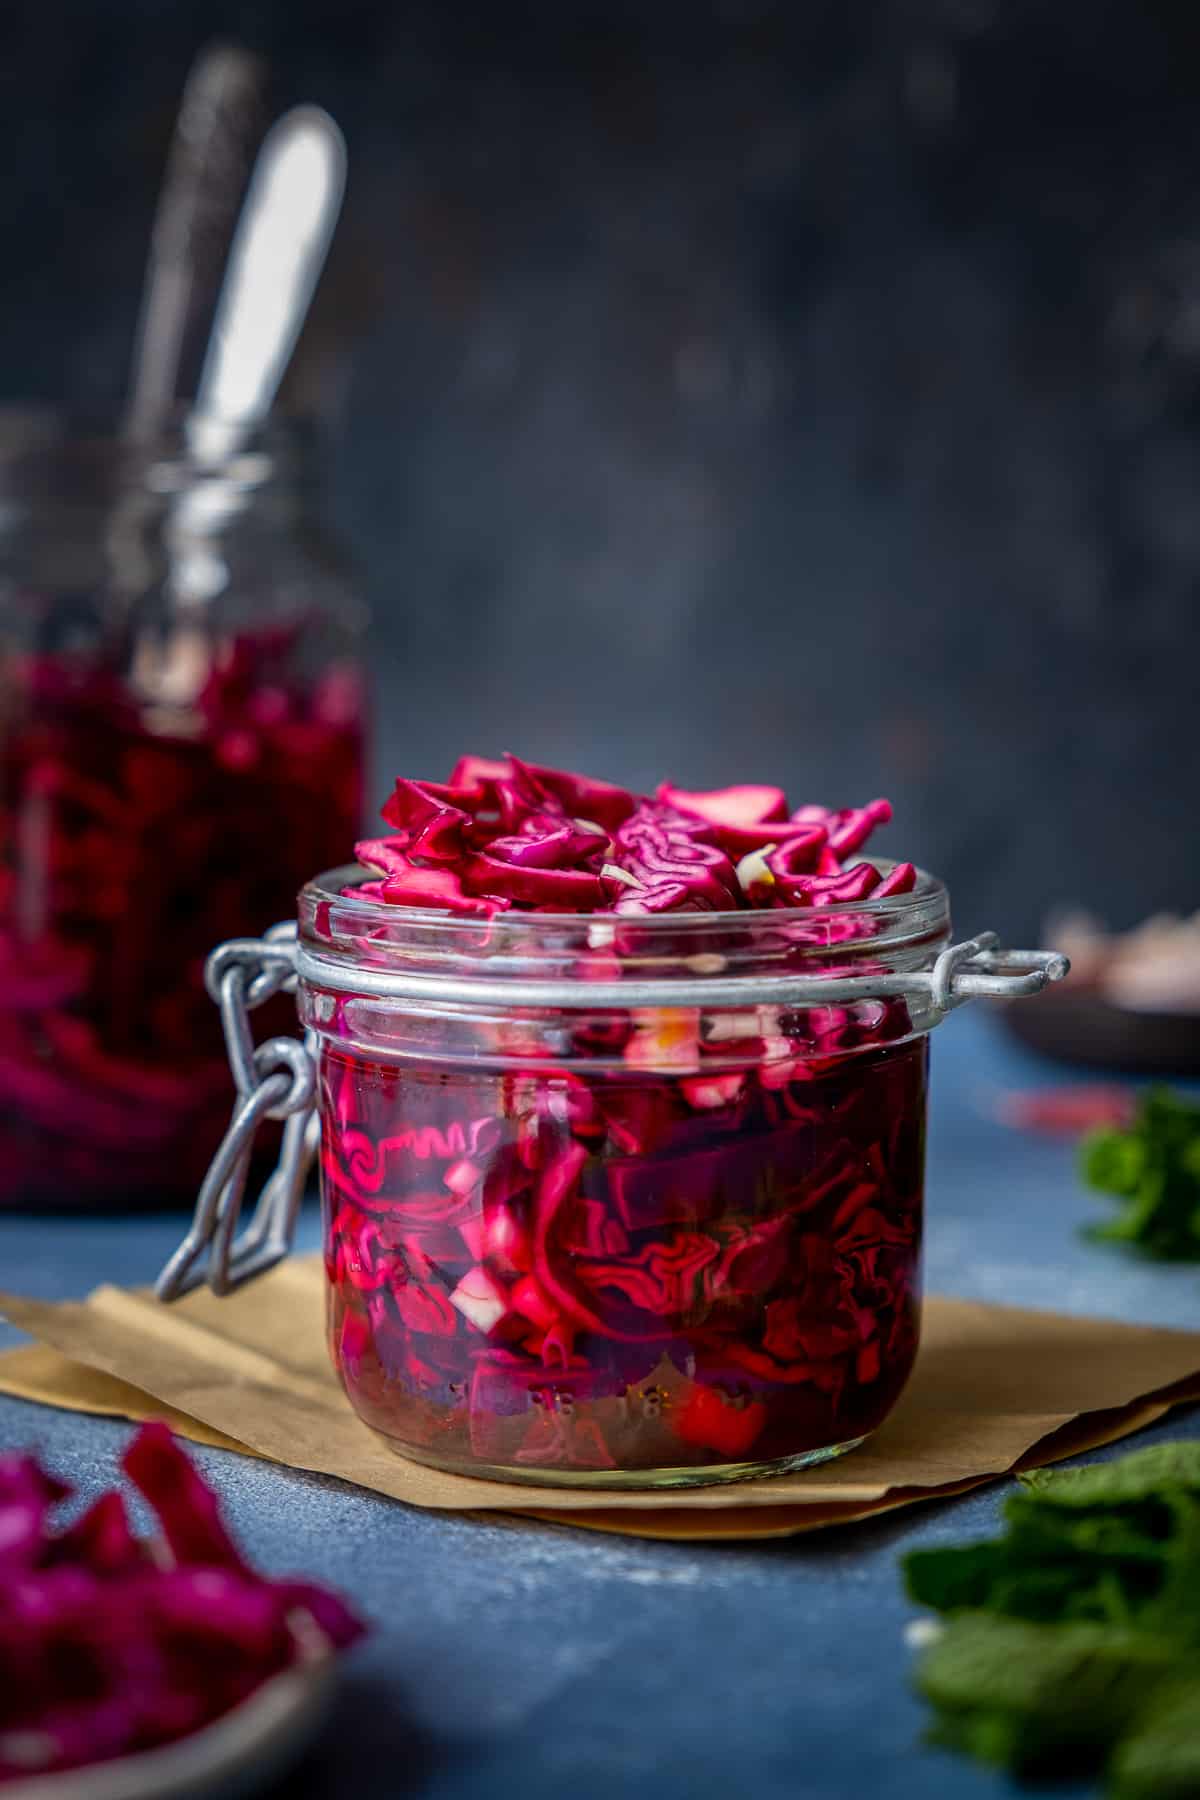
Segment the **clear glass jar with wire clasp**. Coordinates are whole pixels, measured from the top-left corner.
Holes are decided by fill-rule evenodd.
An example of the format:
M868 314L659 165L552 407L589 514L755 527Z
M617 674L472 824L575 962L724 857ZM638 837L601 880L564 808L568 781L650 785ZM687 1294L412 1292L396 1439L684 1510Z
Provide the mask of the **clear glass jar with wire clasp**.
M341 552L319 522L309 437L279 426L223 460L199 460L181 432L138 446L47 414L0 415L0 1206L76 1207L189 1202L221 1135L229 1089L219 1029L203 987L204 958L216 939L264 928L288 909L308 873L339 854L361 817L364 704L357 642L364 617Z
M998 952L990 936L950 948L947 893L927 875L906 895L822 909L615 918L509 914L486 920L392 907L345 891L357 872L343 869L307 885L300 898L298 938L218 951L211 967L224 995L246 991L260 954L275 986L289 969L316 1068L330 1355L359 1416L407 1455L448 1469L513 1480L602 1487L683 1485L793 1469L854 1447L887 1416L907 1380L918 1345L928 1033L947 1009L972 993L1028 994L1066 971L1051 953ZM200 1252L218 1246L208 1278L220 1293L285 1254L288 1229L261 1215L237 1243L236 1157L211 1177L191 1235L162 1278L165 1299L198 1281ZM271 1079L283 1111L310 1104L291 1057ZM243 1065L240 1106L253 1102L256 1073ZM228 1147L246 1142L236 1116Z

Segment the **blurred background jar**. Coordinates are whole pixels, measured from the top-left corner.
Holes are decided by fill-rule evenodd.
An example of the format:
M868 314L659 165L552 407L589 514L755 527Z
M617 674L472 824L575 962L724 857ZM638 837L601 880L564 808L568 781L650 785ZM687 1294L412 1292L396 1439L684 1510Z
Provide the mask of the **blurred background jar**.
M319 520L311 432L278 424L227 460L197 464L179 435L136 447L45 414L0 415L0 1207L190 1202L229 1114L229 1077L202 966L212 944L294 915L296 892L314 869L343 861L362 820L364 704L359 642L365 618L341 550Z

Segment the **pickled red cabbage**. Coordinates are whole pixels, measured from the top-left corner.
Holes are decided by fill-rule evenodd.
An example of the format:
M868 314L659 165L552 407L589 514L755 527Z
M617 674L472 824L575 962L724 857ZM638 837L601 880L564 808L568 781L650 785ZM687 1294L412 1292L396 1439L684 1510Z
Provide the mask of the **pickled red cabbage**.
M626 915L849 904L882 887L881 897L906 891L906 864L885 878L870 862L846 863L876 828L892 818L886 799L839 811L809 804L789 813L784 790L758 784L696 793L663 783L651 799L584 775L523 762L512 755L496 761L468 755L460 759L446 784L400 778L381 813L396 835L362 841L355 847L361 862L384 878L378 896L394 904L476 913L505 910L581 913L608 911Z
M549 1071L516 1080L510 1074L398 1072L335 1040L322 1051L325 1117L322 1145L331 1351L359 1414L417 1456L491 1468L649 1469L782 1460L859 1440L885 1417L909 1374L917 1341L926 1057L924 1039L887 1042L906 1025L900 1010L870 1009L836 1008L812 1054L745 1070L716 1105L695 1105L688 1078L662 1073L592 1076L597 1112L586 1120L565 1105L569 1077ZM500 1135L464 1172L459 1148L467 1116L490 1105ZM356 1175L358 1145L395 1143L400 1120L408 1127L381 1184Z
M7 658L0 668L0 694L5 720L0 767L0 1203L62 1206L192 1199L229 1115L229 1079L218 1017L203 987L203 960L220 940L259 931L292 913L299 886L320 868L345 860L361 815L361 701L353 671L334 665L307 686L298 684L289 635L281 629L214 645L212 667L189 704L151 704L125 676L92 662L79 669L65 657ZM280 1000L266 1029L289 1030L291 1008Z
M331 1354L358 1413L417 1457L493 1472L705 1471L799 1459L859 1440L888 1413L910 1370L917 1344L926 1056L901 999L799 1007L613 1009L564 1015L557 1040L543 1023L479 1018L469 1051L437 1062L379 1059L335 1023L322 1030L322 1157ZM911 863L883 870L861 856L868 834L891 815L886 801L845 809L790 805L781 789L757 785L700 793L663 784L652 798L517 760L463 757L446 785L400 782L384 813L398 835L357 846L378 884L354 890L396 904L446 883L446 908L616 915L577 970L580 981L622 979L621 939L641 915L724 914L779 908L782 943L857 946L877 928L861 902L909 893L918 879Z
M162 1539L149 1545L133 1535L120 1491L104 1492L74 1523L55 1529L51 1515L71 1491L30 1456L0 1458L0 1743L0 1784L55 1773L162 1745L209 1724L322 1642L338 1650L355 1642L365 1628L337 1595L308 1582L271 1579L250 1567L225 1529L215 1496L162 1424L143 1425L127 1449L124 1468L159 1518Z

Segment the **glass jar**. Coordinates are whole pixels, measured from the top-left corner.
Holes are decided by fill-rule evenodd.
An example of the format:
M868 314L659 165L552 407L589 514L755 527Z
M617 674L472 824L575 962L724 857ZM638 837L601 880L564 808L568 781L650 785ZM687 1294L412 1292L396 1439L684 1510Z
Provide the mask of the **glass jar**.
M356 644L363 617L336 550L314 521L309 442L279 429L223 462L196 463L179 436L136 449L103 434L78 433L52 415L0 415L0 1192L0 1207L190 1202L225 1123L228 1081L218 1024L203 991L203 961L215 938L262 928L290 908L306 875L340 853L361 822L364 707Z
M855 1447L887 1417L913 1368L919 1329L928 1032L945 1011L970 992L1028 993L1066 971L1052 955L995 951L991 937L950 948L946 890L925 874L910 894L823 909L612 918L506 914L487 920L391 907L342 891L361 871L340 870L302 891L297 940L219 951L212 964L215 985L293 982L316 1066L330 1354L354 1410L407 1456L455 1471L512 1480L605 1487L686 1485L796 1469ZM164 1298L196 1282L199 1251L220 1239L212 1283L220 1292L284 1252L286 1240L262 1215L234 1245L224 1164L203 1194L192 1236L163 1276ZM276 1043L258 1069L283 1111L308 1105L308 1088Z

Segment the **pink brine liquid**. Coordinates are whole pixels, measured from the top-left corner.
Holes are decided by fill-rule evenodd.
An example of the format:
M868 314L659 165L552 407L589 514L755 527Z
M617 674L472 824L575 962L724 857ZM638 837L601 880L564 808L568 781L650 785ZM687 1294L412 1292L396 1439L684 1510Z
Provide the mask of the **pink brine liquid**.
M223 648L197 696L186 705L146 702L118 675L52 658L13 660L4 666L0 794L0 1205L191 1202L228 1117L231 1089L216 1010L203 989L203 962L214 945L294 915L296 892L313 870L342 860L362 813L361 699L354 670L337 666L303 688L278 678L270 640L244 639ZM273 1028L294 1029L294 1014L285 1001Z
M647 1469L699 1480L721 1469L814 1459L862 1439L889 1413L914 1361L918 1332L927 1045L924 1039L886 1043L887 1024L852 1052L754 1066L710 1084L662 1073L487 1073L375 1060L333 1040L322 1048L323 1185L330 1352L350 1399L364 1420L420 1460L559 1479ZM856 1042L842 1012L834 1039ZM889 1020L897 1038L905 1029L902 1007Z

